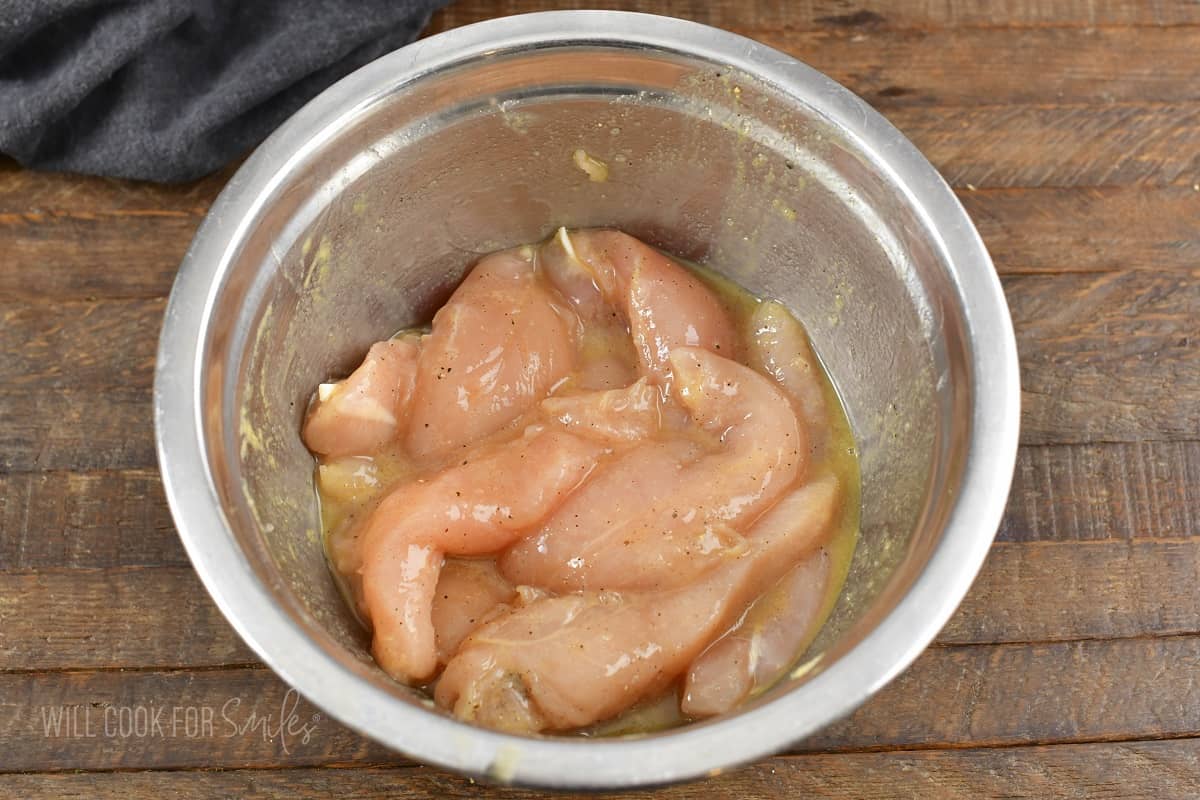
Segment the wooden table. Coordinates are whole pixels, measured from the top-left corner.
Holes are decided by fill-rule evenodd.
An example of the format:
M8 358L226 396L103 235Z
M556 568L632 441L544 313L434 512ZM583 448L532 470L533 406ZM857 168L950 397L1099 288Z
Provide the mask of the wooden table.
M800 57L863 95L909 135L953 184L987 241L1007 292L1019 340L1024 394L1022 444L1008 513L983 573L956 617L915 665L856 714L781 755L710 781L664 790L661 797L977 797L1124 796L1162 799L1200 796L1200 4L1193 0L957 0L741 2L734 0L629 1L619 5L689 17L745 34ZM23 171L0 165L0 774L0 798L116 797L442 797L475 794L472 782L407 760L341 728L295 697L238 639L207 597L176 538L156 471L150 409L155 340L175 268L206 209L231 172L176 188ZM535 0L463 0L435 17L434 29L554 5Z

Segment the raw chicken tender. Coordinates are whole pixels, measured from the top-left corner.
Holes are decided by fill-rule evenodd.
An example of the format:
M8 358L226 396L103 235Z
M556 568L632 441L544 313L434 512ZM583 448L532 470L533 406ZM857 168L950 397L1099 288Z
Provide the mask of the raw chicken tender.
M508 608L507 604L516 597L516 590L498 572L493 561L489 559L454 559L446 559L439 576L432 606L431 617L435 633L438 663L444 665L473 630Z
M418 345L408 339L395 339L374 344L370 349L364 362L344 381L334 384L321 384L317 402L308 416L303 431L304 444L312 451L331 458L372 454L383 447L396 436L399 422L404 417L412 393L417 370Z
M660 396L658 390L642 378L624 388L587 392L574 395L549 397L541 403L541 409L562 426L579 434L614 442L644 440L657 431L661 423Z
M795 566L773 587L756 600L739 624L714 643L692 663L686 675L680 709L691 717L707 717L730 710L756 690L770 687L779 679L816 633L824 609L830 575L831 559L825 550L817 549ZM802 494L798 493L792 497L803 502Z
M585 323L611 314L610 308L621 314L628 325L643 374L663 383L670 380L669 355L674 348L683 346L700 347L733 357L736 337L733 325L715 296L701 281L676 262L633 237L616 230L587 230L571 232L561 228L551 241L542 246L540 257L550 278L581 315Z
M700 459L703 449L686 439L642 444L606 464L534 533L512 547L500 558L501 572L511 581L558 592L582 589L654 589L680 585L744 549L742 536L727 525L711 522L694 507L680 502L688 486L687 467Z
M577 319L557 299L519 249L488 255L477 265L434 318L431 334L424 340L416 378L406 442L410 452L418 458L439 458L449 455L508 425L534 406L573 368Z
M773 377L794 400L803 421L811 432L814 450L820 453L828 441L829 420L819 364L801 324L780 303L768 301L760 304L751 319L750 359L751 365Z

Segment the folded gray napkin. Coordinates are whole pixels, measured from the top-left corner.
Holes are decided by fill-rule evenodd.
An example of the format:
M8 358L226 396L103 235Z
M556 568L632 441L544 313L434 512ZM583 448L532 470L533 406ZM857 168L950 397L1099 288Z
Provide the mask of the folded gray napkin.
M0 0L0 150L28 167L167 182L187 181L212 171L249 150L303 104L338 79L379 56L414 40L442 0L158 0L119 2L112 0Z

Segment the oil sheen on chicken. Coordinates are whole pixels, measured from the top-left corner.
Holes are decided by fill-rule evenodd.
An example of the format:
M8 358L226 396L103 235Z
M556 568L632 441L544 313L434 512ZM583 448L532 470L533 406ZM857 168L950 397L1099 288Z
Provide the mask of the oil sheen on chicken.
M728 712L781 680L814 639L843 583L857 529L858 471L845 414L800 324L779 302L760 300L702 268L690 268L619 230L560 230L545 242L490 254L476 264L426 330L408 329L371 347L360 366L344 379L321 384L300 433L317 460L316 476L331 567L355 613L370 633L375 660L393 679L426 692L447 712L480 725L517 733L639 731Z

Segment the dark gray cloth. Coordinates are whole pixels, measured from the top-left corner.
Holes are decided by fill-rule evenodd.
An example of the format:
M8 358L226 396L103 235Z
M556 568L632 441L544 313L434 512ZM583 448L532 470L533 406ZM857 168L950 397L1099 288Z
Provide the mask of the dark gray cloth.
M248 151L313 96L354 69L413 40L443 0L95 0L0 0L0 151L29 167L168 182L185 181L204 175Z

